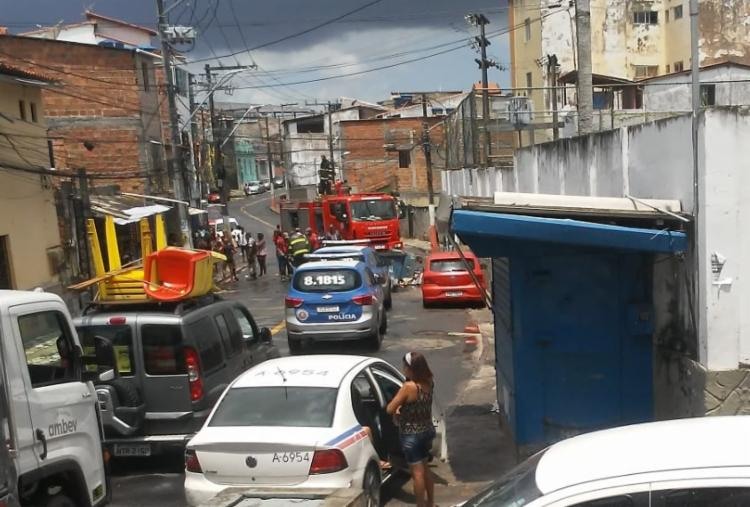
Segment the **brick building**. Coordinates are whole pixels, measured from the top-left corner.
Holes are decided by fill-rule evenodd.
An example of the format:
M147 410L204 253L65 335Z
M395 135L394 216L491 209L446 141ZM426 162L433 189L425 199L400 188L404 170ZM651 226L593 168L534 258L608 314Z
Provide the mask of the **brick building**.
M403 200L409 204L424 205L428 194L426 163L422 147L422 118L375 118L371 119L340 122L341 142L344 175L352 189L357 192L374 191L398 192ZM432 151L433 173L433 189L436 194L440 192L440 171L444 166L444 154L442 118L431 117L427 119L431 128L430 132Z
M45 88L42 92L46 108L47 130L49 138L53 139L54 167L72 169L85 168L91 174L111 174L117 178L110 181L104 179L101 184L116 183L124 190L155 192L168 190L161 130L160 102L164 100L156 81L155 64L161 59L158 55L139 49L130 49L40 38L2 35L0 39L0 61L22 68L43 72L59 83L59 86Z

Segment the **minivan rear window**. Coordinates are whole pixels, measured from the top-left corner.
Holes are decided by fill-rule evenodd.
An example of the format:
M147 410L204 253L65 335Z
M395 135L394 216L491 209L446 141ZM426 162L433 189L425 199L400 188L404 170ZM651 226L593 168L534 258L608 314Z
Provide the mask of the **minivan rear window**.
M98 326L80 326L76 328L78 334L85 354L87 356L96 356L95 343L95 337L98 336L107 339L113 345L118 373L122 376L132 376L136 371L132 341L132 331L130 325L102 325ZM97 365L87 364L85 367L88 372L97 372Z
M362 282L360 274L356 271L349 269L329 269L325 270L307 270L296 274L294 280L293 285L296 290L303 292L339 292L352 290L359 287Z
M336 388L280 386L261 387L233 388L228 391L217 408L209 424L216 427L233 426L269 426L292 427L332 427L336 398L338 392Z
M451 272L466 271L466 266L461 259L446 259L444 260L431 260L430 267L431 271L436 272ZM475 269L474 259L466 259L466 263L473 269Z
M180 327L175 325L148 324L141 327L141 341L143 349L144 364L147 375L178 375L187 373L184 357L182 334Z

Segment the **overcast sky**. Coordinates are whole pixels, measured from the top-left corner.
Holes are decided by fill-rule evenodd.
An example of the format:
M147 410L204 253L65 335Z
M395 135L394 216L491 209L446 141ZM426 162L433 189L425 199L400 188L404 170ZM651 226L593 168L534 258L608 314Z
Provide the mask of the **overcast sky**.
M489 56L507 67L509 62L506 29L506 0L185 0L170 12L170 24L195 26L199 35L194 48L180 47L189 61L199 61L189 66L193 72L202 72L204 63L230 65L257 63L260 69L240 74L231 81L235 89L229 100L263 104L300 103L316 99L325 101L344 96L374 101L386 99L391 91L465 90L481 77L474 59L478 56L470 47L459 47L478 32L463 20L467 12L481 12L491 19ZM154 27L156 15L155 0L0 0L0 23L15 33L60 22L69 23L80 21L84 10L88 9L135 23ZM373 4L326 26L280 42L274 42L315 27L371 3ZM508 72L490 69L490 80L508 85ZM361 71L417 60L367 73ZM421 58L441 51L446 53L430 58ZM173 0L164 0L169 8Z

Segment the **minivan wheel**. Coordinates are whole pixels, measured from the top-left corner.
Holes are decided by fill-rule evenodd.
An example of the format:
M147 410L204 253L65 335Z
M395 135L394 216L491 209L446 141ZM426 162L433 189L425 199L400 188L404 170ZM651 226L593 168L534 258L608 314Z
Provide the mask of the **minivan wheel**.
M379 331L381 335L383 335L387 333L387 327L388 323L387 320L387 313L383 311L383 314L381 318L381 321Z
M381 330L382 324L381 320L381 325L376 329L375 333L368 338L367 343L370 349L374 351L379 351L382 341L382 334Z
M288 343L290 354L296 354L301 352L302 350L302 344L301 340L298 340L288 339Z
M366 471L363 483L363 488L365 499L365 505L368 507L380 507L380 497L381 481L379 472L374 465L371 464Z

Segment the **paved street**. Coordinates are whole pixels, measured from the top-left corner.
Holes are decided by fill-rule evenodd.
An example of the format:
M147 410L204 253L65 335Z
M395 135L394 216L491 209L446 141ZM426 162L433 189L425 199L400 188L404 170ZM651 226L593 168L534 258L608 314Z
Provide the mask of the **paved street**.
M389 312L389 328L381 350L375 355L398 366L405 351L416 349L426 353L436 377L436 394L439 405L445 410L455 401L471 373L471 350L466 349L462 332L467 321L467 311L462 309L422 309L419 288L409 288L395 293L393 309ZM115 466L113 507L142 507L146 506L173 507L185 505L182 493L182 457L173 457L123 463ZM242 301L250 310L260 325L275 330L274 340L283 355L289 355L285 335L281 325L283 317L283 299L287 285L279 280L272 247L269 247L269 276L256 280L246 280L242 275L239 282L227 286L225 297ZM251 233L264 232L270 239L277 216L269 210L270 196L263 196L234 200L230 206L230 213ZM367 350L355 344L308 348L309 353L342 352L360 354L370 354ZM402 497L400 483L386 490L386 502L397 504L393 497ZM452 455L459 449L449 449Z

